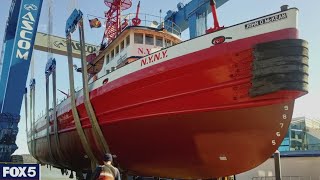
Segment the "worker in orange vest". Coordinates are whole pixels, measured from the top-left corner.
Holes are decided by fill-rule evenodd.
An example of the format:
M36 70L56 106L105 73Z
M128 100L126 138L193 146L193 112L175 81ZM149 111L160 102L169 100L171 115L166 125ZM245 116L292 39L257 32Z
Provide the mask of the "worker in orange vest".
M120 173L118 169L112 165L113 159L111 154L109 153L108 153L104 155L104 162L103 160L104 165L98 167L96 171L100 172L101 173L97 173L98 177L93 179L102 180L121 180L121 178Z

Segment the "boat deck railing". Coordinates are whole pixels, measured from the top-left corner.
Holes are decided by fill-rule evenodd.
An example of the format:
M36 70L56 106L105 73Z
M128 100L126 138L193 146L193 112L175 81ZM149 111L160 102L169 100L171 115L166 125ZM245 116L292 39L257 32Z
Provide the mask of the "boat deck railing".
M164 20L161 16L157 16L148 14L139 13L139 15L138 17L141 21L140 26L142 26L154 28L160 28L158 29L164 28L169 32L178 36L181 37L181 28L176 24L172 21L168 20L167 19L164 23L163 19ZM123 15L122 18L121 24L124 24L126 20L128 24L128 26L133 26L132 19L136 18L136 13L128 13L130 14Z
M64 98L57 99L57 105L61 104L62 102L68 99L68 97L66 96L62 97ZM77 86L75 89L75 93L80 92L78 91L82 90L82 87L81 86ZM70 90L68 88L68 94L71 95L69 94Z
M280 180L320 180L320 177L315 179L310 176L282 176L282 179ZM260 177L253 177L252 180L276 180L276 177L274 176L264 176Z

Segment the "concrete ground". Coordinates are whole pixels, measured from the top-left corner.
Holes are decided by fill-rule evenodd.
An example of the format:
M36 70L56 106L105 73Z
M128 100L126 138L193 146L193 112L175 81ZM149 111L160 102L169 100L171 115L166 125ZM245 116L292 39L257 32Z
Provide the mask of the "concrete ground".
M41 180L69 180L70 170L68 175L62 175L60 169L53 168L52 166L51 170L49 167L45 166L40 166L41 172L40 177L41 175ZM23 162L25 163L29 163L34 164L38 162L29 154L24 154L20 156L24 157L23 158ZM74 175L74 178L72 179L76 179ZM75 175L75 173L73 174Z
M50 168L47 168L47 166L41 166L41 180L71 180L69 179L70 171L69 173L66 177L66 175L62 176L60 169L57 169L52 167L50 171ZM76 179L74 175L74 180ZM74 174L75 176L75 173Z

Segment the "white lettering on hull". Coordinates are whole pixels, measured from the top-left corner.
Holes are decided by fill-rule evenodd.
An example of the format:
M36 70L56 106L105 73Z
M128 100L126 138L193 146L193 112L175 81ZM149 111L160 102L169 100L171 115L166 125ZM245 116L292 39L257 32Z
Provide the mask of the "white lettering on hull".
M141 66L143 66L153 63L162 59L168 57L167 52L167 50L163 50L165 51L156 52L158 53L152 54L150 55L145 58L141 59Z
M278 14L273 16L262 19L246 24L245 25L245 29L249 29L251 28L258 27L258 26L270 23L282 20L287 18L287 13L281 13L283 14Z

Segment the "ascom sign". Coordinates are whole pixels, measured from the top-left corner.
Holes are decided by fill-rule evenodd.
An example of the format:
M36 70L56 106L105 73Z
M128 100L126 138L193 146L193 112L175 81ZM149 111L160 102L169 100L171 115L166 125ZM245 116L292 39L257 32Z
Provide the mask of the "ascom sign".
M39 16L39 12L41 8L39 8L39 2L38 4L36 3L40 1L25 0L23 1L23 5L21 8L19 16L20 16L17 28L16 47L15 54L15 58L17 58L23 60L29 60L30 58L31 52L30 52L34 43L35 35L36 31L35 30L36 25L37 27Z
M21 30L19 34L20 38L18 42L18 48L16 54L16 58L27 60L29 56L29 51L31 47L31 39L33 35L33 31L34 27L33 26L35 21L33 16L31 12L29 12L23 16L22 19L23 19L22 22Z

